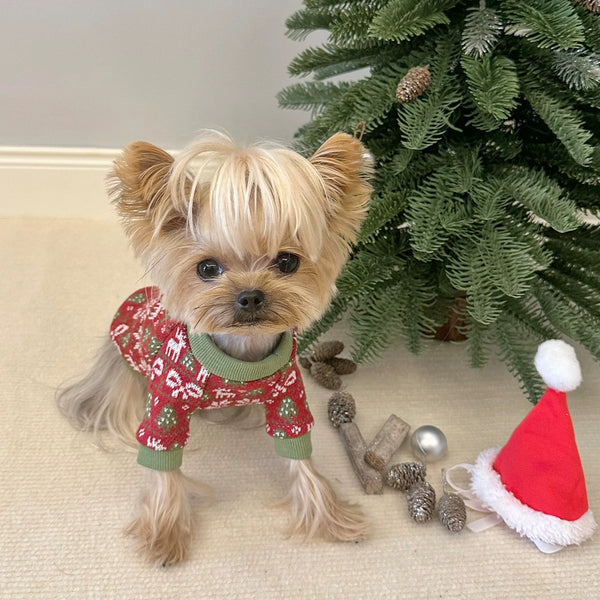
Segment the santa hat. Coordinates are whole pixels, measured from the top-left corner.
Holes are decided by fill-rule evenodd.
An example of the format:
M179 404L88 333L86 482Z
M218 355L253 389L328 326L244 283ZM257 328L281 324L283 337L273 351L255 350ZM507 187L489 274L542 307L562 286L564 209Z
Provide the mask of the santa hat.
M589 508L584 475L565 394L577 388L581 381L581 371L573 348L561 340L550 340L540 344L534 363L548 388L540 400L516 429L504 447L487 449L479 455L474 466L470 466L471 476L471 491L484 507L496 513L508 526L535 542L539 549L545 552L553 552L571 544L579 544L591 536L597 525Z

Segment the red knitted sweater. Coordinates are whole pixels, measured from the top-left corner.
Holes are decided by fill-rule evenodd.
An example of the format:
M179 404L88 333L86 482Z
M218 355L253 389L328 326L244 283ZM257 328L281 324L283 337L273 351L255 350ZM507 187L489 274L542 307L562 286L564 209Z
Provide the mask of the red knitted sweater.
M172 470L181 466L183 449L189 439L189 421L194 410L261 404L265 404L267 433L274 438L276 453L289 458L307 458L311 455L310 432L314 422L306 401L301 375L295 361L297 344L295 332L286 332L273 354L261 361L247 362L230 357L217 348L208 335L188 335L186 325L170 319L160 301L160 293L157 288L147 287L137 291L121 305L111 325L110 335L123 357L133 369L148 378L148 398L145 416L138 430L137 438L140 444L138 463L159 470Z

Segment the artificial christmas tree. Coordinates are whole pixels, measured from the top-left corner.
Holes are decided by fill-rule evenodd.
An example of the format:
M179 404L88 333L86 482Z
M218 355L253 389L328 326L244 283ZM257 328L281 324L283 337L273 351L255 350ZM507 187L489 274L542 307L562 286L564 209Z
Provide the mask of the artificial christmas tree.
M299 39L318 29L329 31L327 43L301 52L288 67L292 75L312 75L313 79L290 86L279 94L281 106L313 110L312 118L297 134L298 149L310 153L335 130L351 132L364 121L363 141L375 157L377 168L373 201L357 247L338 282L339 293L324 318L303 336L305 348L347 312L354 340L353 357L360 362L372 358L399 336L407 337L410 350L419 351L424 337L437 333L457 340L456 332L447 332L449 322L467 336L473 366L482 366L494 347L534 402L544 389L530 362L535 348L542 339L566 336L575 339L600 360L600 229L596 219L600 214L600 19L594 2L561 0L465 2L454 0L305 0L304 7L287 20L289 36ZM340 80L334 76L354 72L354 80Z

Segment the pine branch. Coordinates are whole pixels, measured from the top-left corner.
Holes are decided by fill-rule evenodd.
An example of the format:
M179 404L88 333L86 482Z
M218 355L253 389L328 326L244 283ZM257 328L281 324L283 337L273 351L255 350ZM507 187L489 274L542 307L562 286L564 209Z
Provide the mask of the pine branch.
M312 73L315 79L320 80L359 69L376 64L383 60L384 46L371 46L367 49L359 48L348 48L336 46L335 44L328 43L320 47L306 49L293 59L288 68L288 72L294 76L304 76Z
M592 139L592 134L586 130L580 114L565 101L549 94L540 88L539 82L528 76L522 77L521 81L524 94L534 110L549 128L564 145L577 163L586 166L591 162L594 148L588 142Z
M502 4L502 8L506 21L505 30L506 34L521 37L525 37L535 44L540 48L547 48L559 50L565 50L579 48L584 40L584 31L583 26L570 0L529 0L525 3L521 0L505 0Z
M516 99L519 93L519 83L515 65L513 61L503 56L496 56L487 54L480 58L463 57L461 61L469 90L477 109L476 114L481 112L487 125L479 128L486 130L494 129L500 126L501 122L507 119L517 104ZM490 123L496 126L490 127Z
M469 238L457 239L448 251L448 256L446 273L451 283L456 289L465 291L468 295L468 310L473 319L484 325L492 324L501 314L508 297L521 297L529 291L536 267L536 262L532 259L528 244L513 236L505 226L488 224L484 226L479 234L473 233Z
M336 99L341 94L349 89L350 85L348 82L331 83L317 82L305 82L291 85L278 93L277 98L280 106L286 108L300 110L312 110L316 115L326 105Z
M560 51L555 53L552 68L559 78L567 84L570 88L578 90L591 90L597 88L600 81L600 55L594 53L586 55L579 51L571 52Z
M454 194L448 191L448 173L443 170L439 170L425 179L419 187L411 192L408 199L408 205L406 213L406 218L409 224L411 246L416 256L424 260L431 260L443 248L451 234L441 226L441 216L454 199Z
M541 397L545 390L545 386L535 368L533 362L537 341L527 337L521 327L507 315L499 321L494 329L500 357L507 365L510 372L519 380L521 387L532 403L536 403Z
M597 14L593 14L582 6L576 4L575 8L584 29L585 43L593 52L600 53L600 21Z
M565 296L542 279L538 278L536 284L532 286L532 290L547 318L554 327L562 332L566 336L577 340L589 350L600 361L600 325L586 311L575 305Z
M393 280L368 294L362 294L359 302L355 305L349 321L355 342L352 352L353 358L358 362L370 361L379 356L398 336L406 336L411 352L417 352L421 350L423 333L433 332L433 324L426 314L428 309L435 303L438 290L431 282L430 267L410 261L404 264L404 268L396 271Z
M496 11L485 6L485 3L481 2L479 7L472 7L468 9L468 14L466 18L462 36L462 49L464 54L473 57L480 57L490 52L497 42L502 32L502 22L500 16Z
M596 325L600 327L600 296L598 292L597 286L590 286L579 278L575 278L557 269L547 269L538 273L538 276L569 299L569 301L583 309L594 321Z
M489 175L484 178L474 183L473 187L470 193L470 197L473 203L473 216L476 220L484 222L488 221L493 222L504 219L509 198L504 187L504 182L499 178Z
M543 164L548 166L552 170L561 174L565 177L563 186L573 187L573 181L592 186L596 186L600 185L600 170L593 159L589 167L584 167L574 161L564 146L559 142L547 144L533 144L524 146L524 156L531 165L538 165ZM570 196L575 203L578 204L576 194L571 193ZM566 178L573 180L569 182ZM596 154L597 148L593 153Z
M451 22L444 11L456 5L459 0L390 0L378 13L371 25L369 33L374 37L381 40L400 42L417 36L437 25L446 25Z
M487 362L489 357L491 342L490 333L491 329L490 326L484 325L474 319L468 313L465 315L466 321L466 325L461 331L466 335L471 366L475 368L483 367Z
M393 279L395 273L404 269L405 260L401 258L403 241L398 239L397 253L391 254L388 248L379 251L376 244L370 245L356 251L346 265L337 281L339 297L344 298L352 298L359 289L361 294L369 294L373 292L379 287Z
M600 226L592 224L583 224L577 230L562 234L554 231L550 230L546 234L550 243L562 244L574 248L578 248L587 251L596 253L600 252Z
M378 12L385 4L387 0L371 0L368 2L361 2L349 4L339 15L339 18L332 24L331 29L330 40L338 45L351 48L360 47L376 46L380 43L371 37L370 30L371 23Z
M577 215L576 205L556 182L541 171L527 170L516 166L506 172L503 184L507 193L523 206L545 221L556 231L564 232L576 229L581 223Z
M530 295L517 299L509 299L505 306L506 313L510 316L511 320L516 323L527 332L528 337L536 340L538 344L545 340L558 338L561 334L549 323L539 305Z
M311 33L320 29L329 30L333 22L334 17L331 13L327 11L304 8L291 15L285 22L287 28L286 35L291 39L297 41L302 41Z
M334 325L341 320L348 309L350 305L348 300L337 297L334 297L328 309L320 319L312 324L309 328L300 333L298 341L298 353L304 352L313 346L321 335L330 329Z
M383 351L399 336L403 316L398 309L398 297L404 293L403 284L397 284L386 287L380 288L371 294L361 296L349 318L349 325L353 336L354 342L351 352L353 359L359 363L371 361L380 356Z
M403 147L415 150L422 150L437 143L451 125L451 119L454 112L458 107L462 98L459 83L454 73L460 53L460 47L457 39L453 34L442 36L430 53L431 57L430 68L432 79L431 85L420 97L409 103L401 103L398 107L398 122L402 136Z
M368 214L362 227L359 237L359 242L364 243L373 242L376 234L387 224L393 219L397 219L399 215L406 207L408 202L406 190L402 190L396 193L380 194L374 195L371 200Z

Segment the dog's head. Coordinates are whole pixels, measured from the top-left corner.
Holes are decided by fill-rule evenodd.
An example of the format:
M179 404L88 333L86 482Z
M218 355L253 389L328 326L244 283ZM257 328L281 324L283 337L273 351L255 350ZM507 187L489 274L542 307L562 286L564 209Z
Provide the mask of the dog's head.
M279 333L292 327L305 328L324 312L335 289L335 283L366 213L371 188L368 182L372 167L370 157L360 142L347 134L338 133L326 141L309 160L286 148L267 146L238 147L225 135L210 132L173 159L171 155L148 143L136 142L127 147L115 164L113 175L114 200L136 253L151 273L153 281L161 289L164 304L171 317L184 322L195 333Z

